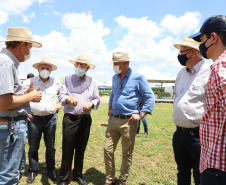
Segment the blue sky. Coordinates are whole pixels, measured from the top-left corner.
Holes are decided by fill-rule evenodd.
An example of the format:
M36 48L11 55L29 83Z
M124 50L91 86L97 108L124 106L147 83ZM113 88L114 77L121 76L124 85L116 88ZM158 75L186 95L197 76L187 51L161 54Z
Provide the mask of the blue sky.
M112 52L117 51L128 51L132 61L130 65L132 69L141 73L148 79L174 79L181 68L177 58L178 51L172 46L176 43L180 43L184 37L190 35L199 29L205 19L213 15L225 14L225 0L211 1L193 0L187 1L171 0L160 0L156 1L148 0L85 0L81 1L73 0L5 0L0 0L0 38L5 39L8 27L26 27L32 30L34 36L34 40L41 42L44 46L40 49L32 48L32 57L20 66L19 71L22 78L31 72L38 76L37 71L31 66L35 63L39 61L44 57L48 57L59 68L50 75L56 77L64 77L74 73L74 69L69 60L75 60L80 53L86 54L90 56L92 64L96 65L95 69L89 71L87 74L93 77L98 81L107 82L111 80L114 73L112 67L109 63L112 57ZM0 43L0 47L5 47L4 43Z

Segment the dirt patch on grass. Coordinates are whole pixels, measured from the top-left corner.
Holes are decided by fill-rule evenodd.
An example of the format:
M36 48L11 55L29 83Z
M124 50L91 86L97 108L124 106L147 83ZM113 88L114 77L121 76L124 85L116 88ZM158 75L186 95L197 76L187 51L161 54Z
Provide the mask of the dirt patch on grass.
M100 99L102 103L108 103L109 101L110 96L108 96L104 95L106 96L101 96Z

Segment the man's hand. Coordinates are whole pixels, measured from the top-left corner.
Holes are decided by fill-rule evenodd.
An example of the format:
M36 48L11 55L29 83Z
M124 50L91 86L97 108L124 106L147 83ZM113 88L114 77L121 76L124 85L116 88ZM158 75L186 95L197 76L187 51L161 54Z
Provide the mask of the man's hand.
M89 103L85 103L83 106L83 111L87 111L92 108L93 104L92 102L87 102Z
M55 111L55 113L58 113L59 111L62 107L62 106L59 102L56 106Z
M110 109L108 112L109 119L110 118L111 120L112 116L112 113Z
M32 121L30 120L34 118L33 113L32 113L30 114L29 114L27 118L29 122L30 121Z
M40 87L36 87L38 88L35 90L33 90L30 92L29 93L31 97L31 101L34 102L40 102L40 101L42 97L42 92L40 92Z
M70 103L72 105L70 106L76 107L77 105L77 98L75 97L69 96L68 98L67 96L66 103Z
M139 114L132 114L130 119L129 120L129 124L131 122L133 124L140 120L141 118Z
M33 87L34 82L32 81L31 80L30 86L26 92L27 93L29 93L34 90Z

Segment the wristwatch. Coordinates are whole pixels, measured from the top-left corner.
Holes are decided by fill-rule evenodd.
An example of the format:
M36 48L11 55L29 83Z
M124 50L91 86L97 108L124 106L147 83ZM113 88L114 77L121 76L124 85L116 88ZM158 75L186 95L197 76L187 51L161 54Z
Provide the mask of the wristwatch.
M141 118L142 119L145 117L140 113L139 115Z

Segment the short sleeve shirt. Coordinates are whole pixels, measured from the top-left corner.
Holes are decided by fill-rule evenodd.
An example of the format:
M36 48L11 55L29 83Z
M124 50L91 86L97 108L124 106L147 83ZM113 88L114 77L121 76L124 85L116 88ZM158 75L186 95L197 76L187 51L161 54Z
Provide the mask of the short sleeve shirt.
M18 69L18 67L20 64L16 57L8 50L4 48L3 48L0 53L0 95L9 94L20 95L24 94L23 88L19 78ZM0 112L0 117L16 117L20 115L26 115L30 114L30 108L29 103L28 103L18 108L1 111Z

